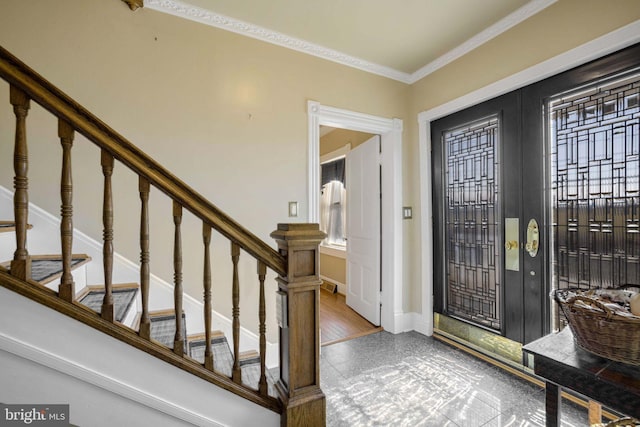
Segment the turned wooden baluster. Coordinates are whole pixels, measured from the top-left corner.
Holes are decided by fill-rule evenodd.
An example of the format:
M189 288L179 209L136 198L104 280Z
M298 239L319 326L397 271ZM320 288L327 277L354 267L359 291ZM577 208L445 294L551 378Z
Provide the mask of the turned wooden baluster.
M16 248L10 269L12 275L23 280L31 280L31 259L26 248L28 213L28 153L26 133L26 119L30 105L30 100L26 94L19 89L11 85L10 90L10 102L13 106L14 113L16 117L15 142L14 149L14 169L15 173L14 182L14 205Z
M113 322L114 316L112 289L113 248L113 204L112 185L111 180L114 167L114 159L112 155L103 149L101 155L101 164L104 177L103 217L103 261L105 293L101 310L101 315L103 319Z
M181 237L181 231L180 227L182 219L182 207L179 203L174 201L173 204L173 217L175 226L174 247L174 294L175 316L175 334L173 351L180 356L184 356L184 341L183 330L182 307L183 292L182 285L182 260Z
M140 176L139 179L139 190L141 202L140 247L141 247L140 260L141 261L140 274L142 305L142 311L139 330L139 334L142 338L150 340L150 320L148 306L149 308L149 294L150 272L149 259L150 261L149 244L149 222L148 205L150 189L149 181Z
M239 360L239 339L240 331L239 308L239 303L240 299L239 290L238 264L240 252L240 248L238 244L231 242L231 253L233 265L233 276L232 299L232 323L233 345L233 349L234 359L232 373L232 380L241 385L241 370Z
M205 347L204 364L206 368L212 371L214 370L214 366L213 355L211 345L211 329L212 325L211 312L212 308L211 303L211 272L210 253L211 231L211 226L203 222L204 263L204 271L203 275L204 291L204 309L205 331Z
M259 330L260 340L259 344L260 350L260 363L261 371L259 383L259 391L261 395L266 396L268 393L268 388L266 376L266 320L265 297L265 289L266 265L262 262L258 260L258 274L260 286L259 303Z
M68 122L60 119L58 123L58 135L61 141L63 152L61 182L61 222L60 227L63 271L59 287L59 296L67 301L72 302L75 297L75 287L72 272L71 274L72 258L72 250L73 228L72 216L73 212L72 199L73 192L72 175L71 152L74 136L74 130Z

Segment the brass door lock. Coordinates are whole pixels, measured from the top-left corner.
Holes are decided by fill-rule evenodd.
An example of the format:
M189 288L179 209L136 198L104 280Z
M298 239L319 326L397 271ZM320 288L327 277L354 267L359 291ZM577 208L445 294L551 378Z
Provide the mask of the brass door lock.
M528 224L527 231L527 241L525 245L525 249L531 257L535 257L537 255L539 247L539 229L537 221L535 219L531 219Z
M505 249L507 250L511 250L518 249L518 242L514 240L510 240L512 241L507 241L505 244Z

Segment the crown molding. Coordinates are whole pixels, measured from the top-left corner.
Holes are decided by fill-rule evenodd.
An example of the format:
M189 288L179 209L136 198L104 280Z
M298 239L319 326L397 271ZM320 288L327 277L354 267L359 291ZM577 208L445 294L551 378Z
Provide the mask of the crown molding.
M555 3L558 0L533 0L499 21L433 61L416 71L410 76L409 83L412 84L461 57L516 25Z
M465 42L411 74L345 54L341 52L297 38L204 9L179 0L144 0L144 7L200 23L232 32L328 60L347 66L408 84L412 84L441 68L537 13L556 2L558 0L533 0Z
M411 76L410 74L354 57L332 49L281 33L223 15L176 0L144 0L145 8L154 10L229 31L311 55L374 74L409 84Z

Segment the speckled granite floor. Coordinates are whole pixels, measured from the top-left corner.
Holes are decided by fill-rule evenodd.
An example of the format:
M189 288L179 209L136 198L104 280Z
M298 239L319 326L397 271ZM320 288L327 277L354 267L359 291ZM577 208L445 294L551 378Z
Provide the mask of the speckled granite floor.
M521 427L544 426L544 394L542 389L433 339L414 332L394 335L386 331L321 348L321 384L327 398L327 426L362 426L507 427ZM562 427L588 427L587 411L572 404L563 404Z

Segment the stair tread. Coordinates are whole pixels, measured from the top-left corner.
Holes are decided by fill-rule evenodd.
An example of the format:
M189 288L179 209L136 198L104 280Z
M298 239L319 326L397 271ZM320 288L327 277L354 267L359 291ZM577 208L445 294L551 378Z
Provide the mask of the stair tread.
M9 232L11 232L15 231L15 222L13 221L8 221L0 220L0 233ZM32 228L32 224L27 224L27 228L30 229Z
M232 371L234 359L226 338L223 334L216 337L212 337L211 342L215 371L228 377L232 377ZM253 349L240 353L240 366L242 373L242 381L244 385L255 390L258 389L261 371L259 353ZM204 363L205 342L204 337L189 342L189 356L201 363ZM276 393L274 385L277 380L277 376L273 372L267 371L268 392L270 396L276 397Z
M189 342L193 342L200 341L204 342L204 341L206 337L204 333L200 333L198 334L193 334L188 336L187 338ZM224 336L223 332L219 330L215 330L211 332L211 337L212 339L220 336Z
M175 312L166 310L154 313L150 313L150 317L151 327L150 333L153 340L157 341L170 348L173 348L175 336ZM182 316L183 336L187 337L186 330L186 326L185 315L183 312ZM187 352L187 341L186 339L184 344L185 348L185 352Z
M31 263L32 267L31 276L32 280L44 284L48 283L58 278L62 275L62 255L31 255ZM72 270L85 264L92 259L86 254L72 254ZM4 261L1 265L9 270L10 268L11 261Z
M114 307L114 317L117 322L122 322L134 301L137 293L137 288L113 288L112 292ZM98 313L101 313L101 311L105 290L103 289L89 289L89 292L81 298L79 302Z

